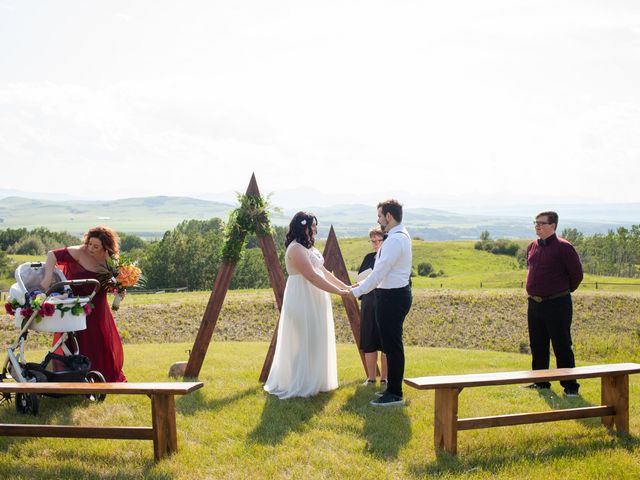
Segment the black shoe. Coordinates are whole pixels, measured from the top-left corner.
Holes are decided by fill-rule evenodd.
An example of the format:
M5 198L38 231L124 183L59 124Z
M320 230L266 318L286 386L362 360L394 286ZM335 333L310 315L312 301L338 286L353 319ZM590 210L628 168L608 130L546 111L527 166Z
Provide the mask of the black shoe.
M375 395L378 397L382 397L386 392L386 390L382 390L382 391L375 392Z
M550 385L544 384L540 384L535 383L527 385L526 385L521 388L525 388L537 390L546 390L550 389Z
M389 406L402 406L406 404L402 396L397 395L389 393L386 393L379 398L371 401L369 405L376 406L380 406L384 407Z

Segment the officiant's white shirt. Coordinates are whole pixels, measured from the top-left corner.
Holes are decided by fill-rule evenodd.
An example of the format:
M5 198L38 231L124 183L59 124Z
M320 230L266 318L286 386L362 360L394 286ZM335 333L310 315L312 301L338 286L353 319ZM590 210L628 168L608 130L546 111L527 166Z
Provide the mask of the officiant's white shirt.
M371 291L376 288L385 289L401 288L409 284L412 266L412 246L410 237L408 232L402 224L398 224L390 230L378 253L372 273L357 287L352 290L353 295L357 298Z

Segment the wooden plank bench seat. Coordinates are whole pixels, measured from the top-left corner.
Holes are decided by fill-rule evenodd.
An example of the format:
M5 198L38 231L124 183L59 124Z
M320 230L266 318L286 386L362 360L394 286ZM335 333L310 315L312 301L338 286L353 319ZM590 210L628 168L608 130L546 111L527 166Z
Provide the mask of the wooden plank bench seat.
M39 383L0 382L0 393L49 394L78 394L82 395L97 394L112 395L116 394L139 395L147 395L151 398L152 427L116 426L35 425L29 424L0 424L0 435L7 436L86 438L153 440L155 461L157 461L177 451L176 417L174 396L187 394L202 387L202 382L107 383L61 382Z
M443 450L453 455L457 454L457 431L464 430L582 418L601 417L604 425L611 430L615 426L617 433L629 433L629 374L640 373L640 364L634 363L615 364L541 370L423 377L404 379L407 385L420 390L431 389L435 390L434 424L434 444L436 451ZM601 377L601 406L574 408L541 412L458 419L458 397L463 388L528 383L533 383Z

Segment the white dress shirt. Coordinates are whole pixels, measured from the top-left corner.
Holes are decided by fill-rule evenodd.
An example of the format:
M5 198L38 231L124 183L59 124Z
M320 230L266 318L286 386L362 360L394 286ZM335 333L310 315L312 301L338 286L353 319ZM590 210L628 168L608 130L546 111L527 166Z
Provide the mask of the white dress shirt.
M372 273L357 287L352 289L353 295L357 298L371 291L376 288L385 289L390 289L406 287L409 283L412 267L412 246L410 237L407 230L402 224L398 224L389 231L386 239L379 250Z

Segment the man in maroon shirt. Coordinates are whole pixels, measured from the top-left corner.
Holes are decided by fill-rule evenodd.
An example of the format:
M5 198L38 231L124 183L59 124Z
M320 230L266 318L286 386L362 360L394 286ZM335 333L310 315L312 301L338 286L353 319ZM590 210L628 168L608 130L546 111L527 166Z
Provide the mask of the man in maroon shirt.
M528 296L528 324L533 370L549 369L550 353L549 342L552 344L558 368L574 368L575 364L570 330L572 321L572 301L570 293L577 289L583 278L582 266L575 248L566 240L556 236L558 217L557 212L545 211L537 215L534 222L536 234L539 238L528 245L526 258L528 267L526 285ZM560 382L567 396L578 396L579 384L574 380ZM550 389L550 382L531 384L528 388Z

